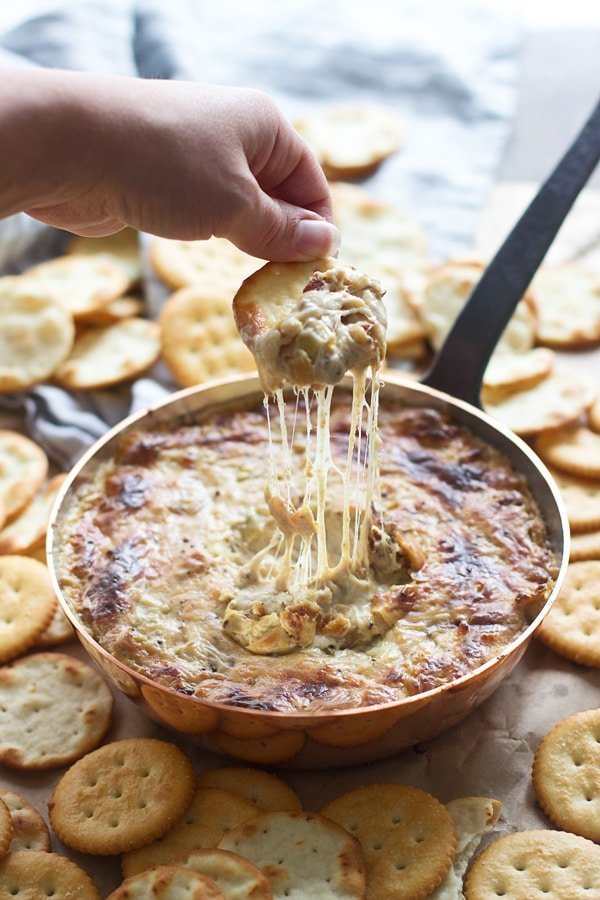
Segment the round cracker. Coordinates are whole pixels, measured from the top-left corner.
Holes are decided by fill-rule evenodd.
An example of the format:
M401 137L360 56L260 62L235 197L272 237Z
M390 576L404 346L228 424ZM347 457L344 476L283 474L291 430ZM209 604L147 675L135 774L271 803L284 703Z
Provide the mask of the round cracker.
M461 797L448 802L445 806L452 819L457 841L456 849L451 868L438 888L429 896L427 900L451 900L463 897L462 893L463 879L472 857L481 843L483 836L493 830L503 805L495 799L483 797Z
M550 469L551 473L559 489L565 504L572 533L579 533L600 529L600 478L596 481L567 474L556 469Z
M125 269L130 286L140 280L142 276L142 267L138 232L132 228L125 228L118 232L107 236L93 238L81 236L73 236L66 249L67 254L86 256L100 254L109 258Z
M570 561L573 562L591 560L600 560L600 530L579 534L575 534L571 536L570 554Z
M194 792L195 780L192 764L186 755L173 744L151 738L132 738L104 745L80 759L65 773L55 788L49 803L51 825L59 838L68 846L80 851L100 855L122 853L157 839L168 831L183 814Z
M50 848L50 834L44 818L34 806L18 794L8 789L0 787L0 798L9 809L12 821L13 831L10 847L11 853L23 850L38 850L48 852Z
M100 310L80 319L81 324L85 326L105 326L114 324L125 319L143 316L144 310L144 302L140 299L136 297L124 296L111 301Z
M181 820L161 839L124 853L121 860L123 875L129 876L145 870L151 866L169 864L184 852L206 847L216 847L224 833L257 814L257 808L255 804L243 797L224 790L209 788L197 788Z
M589 409L589 421L591 429L596 433L600 433L600 395Z
M158 325L150 320L138 318L130 318L103 328L85 330L77 338L71 355L56 371L54 377L57 382L64 387L77 390L91 390L109 386L132 379L148 369L156 360L160 351L160 334Z
M35 648L48 648L57 646L70 640L75 636L75 631L59 604L57 604L55 611L49 623L45 629L37 638L34 644Z
M416 220L400 207L375 197L357 185L339 182L331 185L331 191L334 220L343 235L344 257L354 265L384 280L384 273L403 275L408 270L417 274L428 261L427 242L423 229Z
M578 349L593 345L600 341L600 275L596 272L575 264L541 268L534 278L533 285L538 301L538 309L537 336L540 343L553 347L567 349Z
M58 900L68 899L79 900L102 900L99 893L90 877L80 867L70 860L55 853L35 850L9 852L4 859L0 861L0 896L8 898L15 896L20 900L41 900L41 898L54 897Z
M175 865L185 868L189 868L202 874L214 881L228 900L272 900L272 894L269 880L256 866L244 857L227 851L214 848L206 848L193 850L177 860Z
M343 235L343 257L363 271L377 278L386 292L384 299L388 317L387 338L388 356L419 357L425 352L424 344L425 330L411 300L417 282L423 279L422 269L427 264L427 246L423 230L418 223L401 208L375 198L358 186L341 182L331 185L334 219Z
M328 179L335 180L362 178L376 170L381 162L399 149L403 140L403 128L395 112L388 107L370 103L333 105L311 113L294 121L294 127L315 153Z
M129 277L122 265L104 255L66 255L49 260L28 270L21 276L33 292L52 299L64 307L76 319L100 309L107 303L123 294L128 289Z
M539 436L535 442L535 450L546 463L561 471L578 476L600 479L600 435L582 426L575 426L570 428L561 428Z
M4 511L7 522L19 514L31 501L43 483L48 469L48 460L44 450L28 438L14 431L8 430L0 430L0 505Z
M298 811L262 813L231 830L219 843L219 847L247 858L268 877L274 896L302 900L307 897L318 897L322 900L361 898L365 897L365 865L359 842L342 827L321 815Z
M484 264L476 261L452 260L430 271L419 306L419 313L433 348L437 351L441 346L464 305L484 271ZM532 349L535 339L536 315L536 307L530 295L526 293L515 310L498 343L496 353L523 353Z
M533 787L538 802L546 814L557 827L597 842L600 841L600 709L591 709L568 717L559 722L543 739L536 752L533 764Z
M456 847L456 837L451 817L443 805L433 796L417 788L396 784L373 784L343 794L325 806L321 813L337 822L359 839L365 857L370 897L385 897L390 900L420 900L439 885L450 868Z
M600 848L593 843L581 837L563 832L544 830L518 832L504 836L487 847L476 860L467 875L465 889L466 900L495 900L499 897L509 900L522 900L543 896L551 900L561 900L592 897L600 891Z
M231 307L231 300L226 298L209 298L203 293L203 289L188 287L173 294L164 305L160 318L161 341L163 357L180 386L192 386L212 378L252 371L256 368L253 356L241 340L234 323Z
M60 488L66 477L64 473L55 476L41 488L28 505L0 533L0 554L26 554L44 541L51 509Z
M600 667L600 559L571 563L568 568L564 583L552 608L537 631L537 635L542 642L561 655L581 664Z
M255 804L262 811L301 810L303 807L299 797L284 781L276 776L265 771L244 767L229 767L204 771L198 778L198 786L222 789L243 796Z
M590 404L595 394L595 388L590 378L583 373L563 366L552 373L542 381L530 388L511 393L498 400L489 396L484 388L482 396L485 410L517 434L524 436L534 435L540 432L561 427L578 419Z
M107 897L107 900L151 900L226 900L215 882L198 872L189 869L166 866L160 866L147 871L142 872L127 879Z
M0 556L0 662L6 662L18 656L33 644L49 623L56 607L57 602L46 566L28 556ZM0 742L3 737L0 731Z
M65 654L48 652L29 655L0 670L0 763L19 769L46 769L66 765L96 747L103 738L110 724L113 706L113 696L107 684L97 671L79 660Z
M53 299L27 291L26 284L18 279L9 277L9 285L5 279L0 279L0 391L23 390L50 377L54 371L68 356L72 348L75 335L74 323L71 314Z
M202 241L183 241L154 237L150 244L149 254L150 262L156 273L171 287L178 288L194 285L198 286L206 298L231 300L242 281L261 266L263 261L245 253L225 238L212 237Z
M13 835L13 823L10 811L8 807L2 798L0 798L0 858L6 854L10 846Z
M531 350L521 353L494 353L485 371L483 381L488 397L495 396L500 398L506 393L531 388L549 376L553 370L555 361L555 353L547 348L537 347Z

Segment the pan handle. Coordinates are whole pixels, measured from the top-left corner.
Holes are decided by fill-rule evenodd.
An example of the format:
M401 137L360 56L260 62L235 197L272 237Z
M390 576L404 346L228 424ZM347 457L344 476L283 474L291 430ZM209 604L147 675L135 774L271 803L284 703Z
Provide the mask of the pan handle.
M600 101L573 143L538 192L483 273L424 378L422 383L450 394L480 408L480 392L484 371L500 337L518 303L541 263L567 214L600 159Z

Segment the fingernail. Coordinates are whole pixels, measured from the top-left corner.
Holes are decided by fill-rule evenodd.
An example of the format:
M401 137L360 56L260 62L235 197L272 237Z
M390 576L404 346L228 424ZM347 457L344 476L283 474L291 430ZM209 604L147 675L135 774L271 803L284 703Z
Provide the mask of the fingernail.
M335 255L339 249L341 242L341 236L339 231L335 226L323 219L303 219L297 224L295 238L295 245L297 252L309 258L322 258Z

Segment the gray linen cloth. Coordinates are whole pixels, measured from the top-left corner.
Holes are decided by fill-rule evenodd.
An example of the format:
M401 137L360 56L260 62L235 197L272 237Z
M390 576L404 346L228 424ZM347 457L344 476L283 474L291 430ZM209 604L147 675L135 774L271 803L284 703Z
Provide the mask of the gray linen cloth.
M76 0L60 3L49 0L21 0L17 10L0 10L0 75L12 78L18 91L18 74L5 71L29 64L153 78L176 78L259 88L268 91L291 117L334 102L375 101L394 108L406 125L406 146L383 165L365 186L376 195L402 205L425 227L434 260L465 251L470 246L478 213L495 178L514 112L520 31L517 23L501 11L473 1L370 0L369 4L353 0L291 0L218 1L190 0ZM125 415L157 401L175 386L160 363L144 378L116 390L69 394L55 386L43 385L24 393L0 394L0 418L19 416L56 465L67 469L89 445ZM18 272L40 260L60 253L69 236L20 214L0 222L0 274ZM156 313L166 293L148 271L146 294L149 315Z

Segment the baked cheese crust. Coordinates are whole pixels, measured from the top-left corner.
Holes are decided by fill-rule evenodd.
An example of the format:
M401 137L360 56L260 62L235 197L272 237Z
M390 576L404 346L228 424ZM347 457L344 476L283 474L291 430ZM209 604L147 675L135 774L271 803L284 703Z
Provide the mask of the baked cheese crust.
M57 570L63 593L89 633L119 660L158 683L215 702L256 709L294 711L352 708L390 702L437 687L473 670L505 648L528 625L549 595L557 569L539 512L524 481L498 452L436 410L388 404L383 394L380 405L380 496L375 498L368 540L369 571L326 596L308 597L310 614L295 596L296 616L285 591L278 597L272 573L277 564L276 551L255 561L277 529L263 492L268 479L268 432L266 408L236 409L131 432L123 438L114 457L77 485L60 522L57 538ZM351 393L338 387L331 403L331 455L335 467L346 459L351 411ZM248 629L267 614L276 616L280 633L296 636L283 647L254 645ZM333 533L342 521L343 491L334 477L328 481L327 531ZM290 467L293 479L304 471L303 441L300 433L293 442ZM242 609L242 636L226 624L235 608Z

